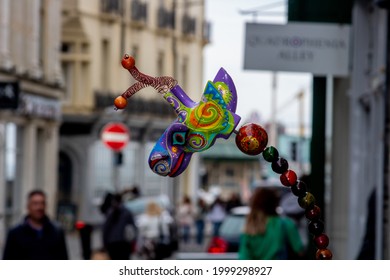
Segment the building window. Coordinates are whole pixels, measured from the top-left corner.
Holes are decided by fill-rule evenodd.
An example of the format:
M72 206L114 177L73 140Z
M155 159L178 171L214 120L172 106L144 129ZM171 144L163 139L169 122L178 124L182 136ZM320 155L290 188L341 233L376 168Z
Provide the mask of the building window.
M227 167L225 170L225 172L226 176L230 177L234 177L234 168L230 167Z
M188 78L188 57L184 57L182 67L182 82L183 88L187 90Z
M61 44L61 52L64 53L72 53L74 48L74 45L71 43L65 42Z
M158 54L157 65L157 76L163 76L164 74L164 54L163 52L159 52Z
M35 173L36 171L35 182L35 186L36 188L40 188L45 185L44 184L44 176L45 172L44 168L45 164L45 140L46 136L45 133L45 129L41 127L39 127L36 132L37 134L36 149L35 147L36 153L36 168Z
M80 86L81 92L82 93L88 92L89 86L89 62L85 61L81 62L81 76L79 80L81 84Z
M139 50L138 46L134 45L132 48L132 53L130 54L135 60L137 64L137 60L139 55Z
M131 3L131 19L135 21L141 21L146 22L147 18L147 3L142 3L141 1L137 0L133 0Z
M69 104L73 98L79 94L85 94L88 90L89 80L88 75L83 72L87 67L89 64L89 60L87 55L86 55L89 49L89 42L77 40L79 41L63 41L61 48L62 55L61 58L61 63L65 85L65 91L64 102Z
M82 43L81 46L81 51L84 55L84 53L89 53L89 44L87 43Z
M122 13L122 9L121 0L101 0L101 11L105 13L113 13L120 14Z
M101 70L101 85L102 89L108 89L109 87L110 78L109 75L109 60L110 48L109 41L107 40L103 40L102 43L102 56L101 63L102 61Z
M160 5L157 12L157 26L160 28L171 28L173 29L175 24L174 23L174 19L175 15L174 11L171 11L165 8L163 3L160 3Z
M39 12L39 16L38 31L39 37L38 46L39 50L38 55L38 62L40 67L44 66L43 65L44 55L47 50L45 46L45 34L47 31L47 26L45 23L45 10L42 1L39 1L39 7L40 5Z
M74 62L68 61L63 61L62 64L62 68L64 77L65 87L65 93L64 100L65 102L69 102L71 98L73 89L74 76L73 78L74 72Z
M182 16L182 31L184 35L195 35L196 29L196 19L186 14Z

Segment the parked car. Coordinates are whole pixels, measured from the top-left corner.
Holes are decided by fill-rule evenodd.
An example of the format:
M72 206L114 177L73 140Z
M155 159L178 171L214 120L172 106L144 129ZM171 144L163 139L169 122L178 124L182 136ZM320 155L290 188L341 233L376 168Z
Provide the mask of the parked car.
M209 253L225 253L238 252L240 235L242 233L246 217L249 212L249 206L241 206L239 207L233 208L224 220L220 228L220 232L219 236L212 238L209 245L208 250Z
M226 217L222 224L220 228L220 235L211 239L210 243L206 252L180 252L175 255L175 258L179 260L234 260L238 259L238 252L239 240L244 224L246 216L249 212L249 207L244 206L233 208Z

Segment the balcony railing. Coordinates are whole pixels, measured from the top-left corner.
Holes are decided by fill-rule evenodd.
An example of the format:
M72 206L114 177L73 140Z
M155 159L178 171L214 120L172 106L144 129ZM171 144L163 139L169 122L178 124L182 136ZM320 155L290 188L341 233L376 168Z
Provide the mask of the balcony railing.
M147 100L140 98L135 98L133 97L126 107L126 111L132 114L151 114L155 116L162 117L166 117L170 118L176 115L169 105L168 107L166 102L162 100L158 99ZM113 107L113 101L117 95L110 92L98 91L94 91L95 103L95 107L97 111L104 109L108 107Z

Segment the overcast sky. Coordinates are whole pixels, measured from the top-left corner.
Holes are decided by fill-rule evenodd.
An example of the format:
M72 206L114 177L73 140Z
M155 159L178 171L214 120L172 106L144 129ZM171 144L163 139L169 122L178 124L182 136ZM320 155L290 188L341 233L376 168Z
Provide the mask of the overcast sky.
M205 47L204 58L204 82L213 79L220 67L224 67L234 80L238 94L238 102L237 113L244 119L240 124L253 112L258 112L263 122L269 121L271 110L272 73L268 71L252 70L243 70L245 22L272 23L278 23L282 24L286 22L287 0L206 0L206 18L211 24L211 43ZM279 108L284 107L277 115L278 120L285 124L291 133L298 133L298 102L292 99L302 88L305 92L305 116L306 134L310 134L311 112L311 74L286 72L277 72L277 103ZM253 15L244 15L239 12L245 10L261 10L262 13L255 18Z

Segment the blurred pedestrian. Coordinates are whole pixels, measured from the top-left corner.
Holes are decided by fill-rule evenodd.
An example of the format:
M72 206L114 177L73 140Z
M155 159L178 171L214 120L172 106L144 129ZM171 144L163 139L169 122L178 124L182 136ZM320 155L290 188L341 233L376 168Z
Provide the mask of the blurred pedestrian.
M103 199L103 201L99 208L101 213L105 216L107 216L108 213L111 208L112 200L114 195L113 194L108 192L109 193L106 193Z
M182 203L179 205L177 213L178 223L182 238L182 239L184 243L189 243L190 239L191 228L194 223L194 209L190 198L186 195L182 198Z
M140 197L141 195L141 193L138 185L133 185L132 187L124 190L123 191L121 195L122 195L122 200L124 201L128 201L136 199Z
M123 205L121 199L121 195L117 194L112 196L111 204L111 208L108 210L106 219L103 225L103 244L111 260L126 260L130 259L131 253L133 249L137 234L137 228L135 224L133 214L127 209Z
M169 229L170 225L173 221L173 219L168 212L163 210L156 202L152 201L148 203L144 213L140 215L138 226L139 227L138 251L142 259L162 259L170 256L172 252L172 248L170 248L170 240L171 238Z
M195 209L195 215L196 235L196 241L199 245L203 244L204 236L204 231L207 213L208 211L207 203L201 198L199 198L197 202L197 206Z
M214 237L219 236L219 230L222 223L226 216L226 210L225 205L223 201L220 197L217 197L211 206L208 215L208 220L212 223L213 229L213 235Z
M228 200L226 204L226 211L229 212L230 212L230 210L236 207L238 207L242 206L242 203L239 194L235 192L233 192Z
M5 245L3 257L6 260L64 260L68 259L67 247L63 230L56 224L50 220L46 213L46 194L40 190L33 190L28 194L27 201L27 214L22 223L11 229L8 233Z
M250 212L246 219L243 233L240 238L239 253L239 259L254 260L263 260L288 259L289 250L303 256L304 250L296 225L290 218L279 216L276 211L279 203L279 198L277 194L274 190L265 188L257 188L252 195L250 202Z

